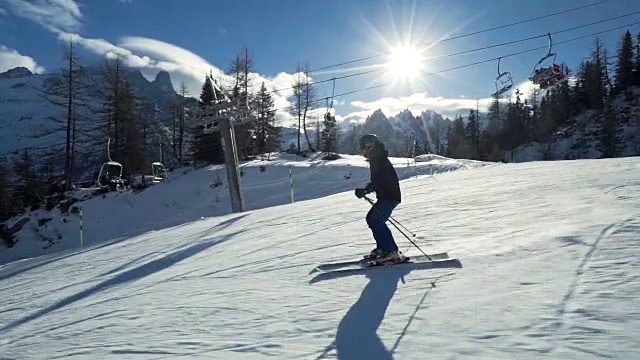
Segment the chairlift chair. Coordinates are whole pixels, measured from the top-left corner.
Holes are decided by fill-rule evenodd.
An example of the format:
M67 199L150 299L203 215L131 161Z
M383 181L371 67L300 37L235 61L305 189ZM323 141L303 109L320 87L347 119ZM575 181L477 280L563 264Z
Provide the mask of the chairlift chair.
M494 97L500 96L511 89L513 86L513 78L510 72L500 72L500 58L498 58L498 75L495 80L495 84L496 90L492 95Z
M546 89L558 83L566 77L563 66L557 65L556 60L557 54L552 51L552 39L550 33L548 33L549 45L547 54L536 63L529 78L532 83L541 87L541 89ZM546 66L542 66L542 64L552 57L551 65Z
M108 161L103 164L100 169L96 183L100 186L107 186L110 184L102 184L102 177L107 173L113 178L112 174L116 173L118 178L121 178L123 173L123 165L120 163L112 160L110 154L110 137L108 140L107 149ZM114 173L108 169L115 169ZM105 173L105 168L107 170Z
M166 168L161 162L153 162L152 165L152 172L153 180L151 180L155 183L161 182L167 179L168 175Z
M108 186L108 183L102 183L102 179L105 174L109 174L110 177L113 178L115 173L118 178L121 178L123 173L123 166L119 162L111 161L106 161L101 167L98 177L97 181L99 186ZM111 171L111 169L115 169L115 171Z

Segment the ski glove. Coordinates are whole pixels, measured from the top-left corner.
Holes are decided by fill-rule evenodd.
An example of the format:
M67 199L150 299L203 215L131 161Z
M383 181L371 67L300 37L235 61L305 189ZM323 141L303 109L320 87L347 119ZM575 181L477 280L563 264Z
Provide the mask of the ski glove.
M366 193L369 193L374 192L373 183L368 183L365 188Z
M367 194L373 192L373 188L372 184L368 184L365 188L359 188L355 189L355 196L359 198L361 198L365 196Z
M365 196L367 194L366 189L362 188L358 188L356 189L355 190L355 195L357 198L361 198Z

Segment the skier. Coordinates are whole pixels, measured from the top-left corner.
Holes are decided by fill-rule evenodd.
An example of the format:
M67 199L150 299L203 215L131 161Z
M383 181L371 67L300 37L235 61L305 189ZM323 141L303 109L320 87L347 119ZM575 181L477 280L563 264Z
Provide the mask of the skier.
M398 249L392 234L386 223L392 212L401 202L401 193L397 174L388 157L388 152L375 134L362 135L359 143L362 154L370 162L370 181L365 188L354 189L356 197L361 198L370 192L375 192L377 200L366 215L366 220L376 242L376 247L366 258L381 262L394 261L401 261L404 257Z

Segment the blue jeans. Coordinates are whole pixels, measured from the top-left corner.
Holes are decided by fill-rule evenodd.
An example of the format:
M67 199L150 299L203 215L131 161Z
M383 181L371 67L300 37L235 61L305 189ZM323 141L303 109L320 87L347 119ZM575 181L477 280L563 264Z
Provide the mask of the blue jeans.
M366 220L367 224L371 230L378 249L386 251L396 251L398 248L391 232L386 223L392 212L399 203L390 200L378 199L366 215Z

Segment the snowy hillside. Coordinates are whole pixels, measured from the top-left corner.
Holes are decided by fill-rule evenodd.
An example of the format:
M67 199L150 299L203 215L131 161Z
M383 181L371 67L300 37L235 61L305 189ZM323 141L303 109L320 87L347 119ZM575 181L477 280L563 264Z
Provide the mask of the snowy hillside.
M34 75L27 71L11 70L0 77L0 129L0 154L5 154L29 147L44 148L64 143L65 132L61 131L54 132L53 134L39 137L59 125L49 118L59 115L61 110L42 97L42 85L46 75Z
M549 152L552 156L552 160L561 159L600 158L603 152L598 149L598 128L597 123L603 116L602 111L588 110L569 120L571 125L562 128L553 135L550 144L534 142L519 146L513 152L507 151L504 155L504 160L517 162L532 161L542 158L542 153ZM623 95L618 96L612 105L619 115L617 121L620 128L620 138L621 156L635 156L640 155L640 87L636 87L629 90L630 95L628 99Z
M93 190L78 190L73 197L80 200L91 198L74 204L75 208L82 209L83 237L82 241L86 245L126 238L144 233L182 224L202 218L227 214L231 212L225 165L215 165L196 170L177 170L171 173L168 182L155 185L141 192L107 193L104 197L90 198ZM305 158L287 154L273 155L270 161L253 161L243 163L241 181L246 210L250 210L291 203L293 181L293 201L299 201L318 198L353 189L357 186L366 184L369 176L368 164L362 156L343 155L343 159L327 162L318 159L321 153ZM30 257L76 247L80 245L79 216L75 211L61 212L59 207L51 211L41 209L13 219L6 226L22 223L22 229L16 235L17 244L8 249L0 248L0 264L26 257ZM401 158L393 158L400 179L463 168L485 166L489 163L441 158L415 161Z
M640 220L640 162L637 158L484 165L430 176L407 177L402 183L404 201L392 216L418 236L412 238L428 253L445 252L461 261L462 268L422 270L410 265L341 274L311 272L319 262L356 259L373 247L364 219L369 204L353 197L351 180L341 180L342 176L358 168L356 159L322 165L306 162L297 164L296 199L310 199L286 205L288 183L272 169L291 163L283 159L262 173L250 166L244 168L248 206L257 210L206 218L218 211L211 207L216 192L207 187L216 172L213 168L199 170L138 194L82 203L87 220L86 239L102 240L94 245L0 266L0 352L3 358L136 359L194 358L211 359L445 359L449 358L490 359L632 359L640 357L640 306L636 298L640 290ZM419 254L399 232L393 229L401 249L410 255ZM266 197L282 206L257 209Z

